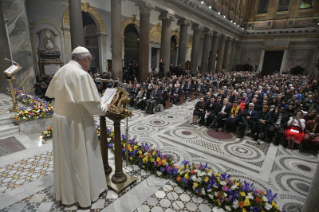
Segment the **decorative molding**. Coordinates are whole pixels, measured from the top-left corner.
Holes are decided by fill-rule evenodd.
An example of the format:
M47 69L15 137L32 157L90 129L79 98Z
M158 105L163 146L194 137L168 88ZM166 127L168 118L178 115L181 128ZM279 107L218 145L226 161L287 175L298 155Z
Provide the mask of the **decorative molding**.
M95 22L97 27L97 32L100 33L105 33L106 35L106 27L104 22L103 19L98 11L87 2L85 3L81 3L81 10L90 14ZM69 8L68 7L63 16L63 27L66 28L70 28L70 27Z
M153 8L151 5L152 4L147 3L143 1L142 1L136 6L139 6L140 14L146 14L150 15L150 13Z
M154 25L150 28L149 36L150 38L150 42L157 43L161 43L161 34L162 28L159 22L158 24Z
M124 37L125 28L130 24L131 24L135 25L138 29L139 32L140 26L140 22L137 18L135 14L134 13L133 17L126 18L122 23L122 37Z

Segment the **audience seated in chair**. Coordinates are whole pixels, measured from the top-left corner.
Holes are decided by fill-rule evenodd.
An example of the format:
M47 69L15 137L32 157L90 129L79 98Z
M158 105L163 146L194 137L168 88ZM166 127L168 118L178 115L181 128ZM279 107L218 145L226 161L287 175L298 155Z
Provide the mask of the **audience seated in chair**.
M275 146L279 144L279 141L283 141L284 139L284 135L288 120L289 120L289 116L285 113L285 109L283 107L279 108L277 105L272 113L271 111L271 119L269 128L268 132L268 136L269 142L273 142ZM273 140L274 136L275 136L275 138L274 142ZM274 134L277 133L277 136Z
M242 112L240 107L239 106L237 101L234 101L228 117L226 123L227 129L233 132L235 132L236 126L238 124L240 115Z
M217 123L216 132L220 131L219 130L220 127L221 129L224 119L227 119L229 115L231 109L231 105L226 97L223 101L223 103L220 107L220 112L219 110L217 116L216 121Z
M246 108L243 113L240 116L240 120L242 124L241 123L240 129L240 133L238 137L236 138L243 138L244 134L245 131L247 127L250 127L251 130L254 131L255 125L258 118L258 113L254 108L254 104L252 103L250 103L247 110Z
M271 118L268 109L269 108L268 105L264 105L262 108L262 112L261 110L258 114L258 118L255 127L256 134L254 138L255 141L258 141L259 135L259 134L263 133L262 141L263 140L264 140L268 130ZM258 144L260 143L258 142L257 142Z
M300 111L298 112L297 112L296 116L294 116L290 117L288 123L287 122L288 127L285 131L285 136L288 142L288 144L287 148L290 149L294 149L294 143L300 144L304 137L305 121L305 119L303 119L303 115L301 111Z
M195 108L193 114L193 120L192 124L196 125L197 123L197 119L195 118L200 117L200 121L199 124L200 126L204 125L205 119L204 121L205 111L205 103L204 98L200 98L200 101L197 102L195 106Z
M299 149L299 150L303 150L308 147L317 146L319 145L319 115L316 115L315 119L314 120L310 120L306 122L305 132L304 137L301 143L299 144L301 145Z

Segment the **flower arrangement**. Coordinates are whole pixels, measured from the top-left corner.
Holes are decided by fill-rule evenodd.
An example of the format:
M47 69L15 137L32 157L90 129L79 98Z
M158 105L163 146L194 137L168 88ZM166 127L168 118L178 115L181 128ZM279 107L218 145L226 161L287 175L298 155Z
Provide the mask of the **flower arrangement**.
M52 138L52 127L48 126L50 127L47 127L46 131L42 132L40 136L40 137L45 141Z
M150 148L148 144L140 144L134 139L129 139L128 146L127 144L129 161L132 164L138 165L142 168L159 177L171 179L181 187L207 199L214 205L213 211L225 212L230 211L246 212L250 211L257 212L267 211L272 212L277 212L281 211L275 201L277 194L273 194L271 190L267 191L266 193L260 190L256 190L253 185L245 181L243 183L236 179L232 179L230 175L225 174L213 173L213 170L207 166L207 162L205 165L201 164L197 166L187 161L183 161L180 167L174 165L171 159L154 148ZM126 136L122 134L122 156L125 160ZM112 131L108 130L110 132L109 137L111 137L109 146L114 152L114 137Z
M44 100L36 96L29 94L24 94L22 90L15 88L14 87L15 91L17 100L29 106L30 107L21 107L19 112L12 118L18 121L22 120L26 121L34 119L44 118L50 115L53 115L54 111L54 110L51 104L50 104ZM9 87L7 87L4 92L9 95L11 94Z
M18 121L25 120L23 121L27 121L31 119L35 119L44 118L50 115L53 115L53 106L52 108L51 104L47 104L41 105L43 104L37 104L37 105L26 107L28 108L22 107L21 109L13 118Z

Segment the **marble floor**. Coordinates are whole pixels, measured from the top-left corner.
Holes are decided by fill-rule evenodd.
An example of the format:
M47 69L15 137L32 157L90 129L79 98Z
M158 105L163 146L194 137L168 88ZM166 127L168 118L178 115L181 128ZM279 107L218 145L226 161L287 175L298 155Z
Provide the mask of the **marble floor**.
M270 189L279 194L277 199L278 205L288 211L300 211L307 195L318 160L317 154L301 153L297 150L289 150L283 147L261 142L260 146L247 135L242 139L236 139L236 135L208 130L204 127L194 126L190 124L194 107L196 100L149 116L140 110L133 110L133 117L129 119L129 137L135 137L139 143L148 143L173 159L177 166L185 159L195 164L206 163L216 172L225 172L243 181L253 182L256 188L265 190ZM139 211L210 211L211 206L207 201L185 191L177 186L171 180L161 179L149 174L135 166L128 166L128 170L138 179L136 183L132 185L119 195L110 190L101 194L100 198L88 209L79 208L77 205L65 206L56 201L53 193L52 142L41 143L38 134L26 135L20 132L15 134L2 137L0 139L13 138L19 141L25 149L20 149L16 152L0 156L0 211ZM123 120L120 127L124 134L125 125ZM114 163L114 156L110 153L110 164ZM107 119L107 125L112 127L112 122ZM99 117L95 117L96 121L99 122Z

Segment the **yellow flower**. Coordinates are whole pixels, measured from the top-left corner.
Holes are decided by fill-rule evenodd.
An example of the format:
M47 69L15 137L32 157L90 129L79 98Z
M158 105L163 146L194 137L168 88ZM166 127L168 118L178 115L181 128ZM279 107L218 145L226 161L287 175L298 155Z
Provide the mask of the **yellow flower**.
M187 163L186 168L187 169L189 169L189 165Z
M140 149L138 152L141 156L142 152Z
M246 196L245 192L240 192L241 196Z
M207 175L204 180L206 182L208 182L209 178Z
M25 109L25 113L28 113L27 109L26 111Z
M236 182L236 186L239 186L241 184L237 183Z
M212 170L207 168L204 170L207 172L212 172Z
M130 157L130 160L133 160L133 157Z
M272 205L275 209L279 210L278 206L277 206L276 202L272 202Z
M138 147L136 144L133 149L136 150Z
M242 212L246 212L246 209L244 208L243 207Z
M184 178L187 179L189 178L188 174L185 174Z
M250 202L248 198L246 198L244 202L245 204L245 206L250 206Z
M220 174L216 172L215 173L216 178L219 178Z
M151 158L150 162L151 160L152 164L155 160L155 158Z
M147 163L148 161L148 157L146 157L148 156L144 157L142 161L144 162L142 163Z
M180 169L180 171L183 171L185 167L183 166L181 166Z
M156 152L157 151L153 151L152 155L155 156Z
M158 162L162 159L160 157L157 157L156 161Z
M193 184L196 189L198 187L198 183L196 182L193 183Z
M166 166L166 160L162 160L164 166L165 164Z
M217 199L217 202L219 206L221 206L221 202L220 199Z

